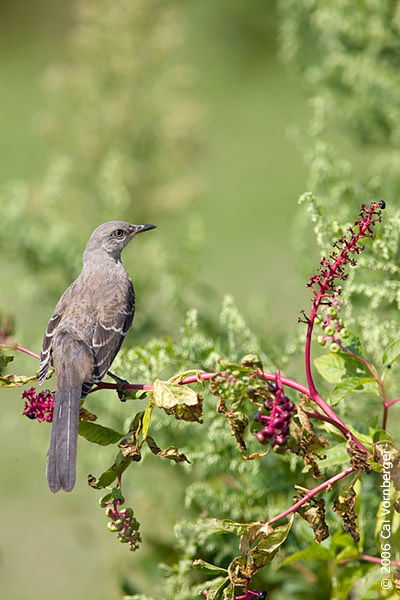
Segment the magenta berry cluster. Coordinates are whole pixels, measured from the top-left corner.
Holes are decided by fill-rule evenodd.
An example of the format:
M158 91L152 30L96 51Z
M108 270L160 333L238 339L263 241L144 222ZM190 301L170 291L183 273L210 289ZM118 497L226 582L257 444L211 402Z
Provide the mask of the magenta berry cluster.
M258 410L254 416L254 421L261 423L263 428L255 433L257 440L263 444L269 444L274 448L286 446L289 436L289 425L295 405L289 398L284 395L282 386L278 377L278 381L270 381L267 388L273 397L264 400L264 410Z
M51 423L53 416L54 404L54 400L53 396L49 390L42 391L38 394L36 394L36 389L32 387L22 393L22 398L25 399L23 414L24 415L31 419L36 419L40 422L46 421Z
M139 531L139 523L134 516L133 509L130 507L120 510L120 506L124 501L123 497L109 499L110 495L109 494L100 500L100 505L106 508L106 515L110 520L107 525L109 531L117 533L117 537L120 542L129 544L131 551L135 551L138 547L141 541L141 537Z

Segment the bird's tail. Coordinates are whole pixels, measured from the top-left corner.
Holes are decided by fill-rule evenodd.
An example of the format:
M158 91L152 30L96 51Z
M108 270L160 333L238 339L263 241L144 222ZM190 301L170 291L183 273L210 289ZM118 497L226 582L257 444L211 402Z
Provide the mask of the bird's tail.
M74 387L66 385L55 392L55 400L49 450L47 460L47 480L50 491L55 493L61 489L67 491L71 491L74 487L76 475L76 461L79 415L82 385Z

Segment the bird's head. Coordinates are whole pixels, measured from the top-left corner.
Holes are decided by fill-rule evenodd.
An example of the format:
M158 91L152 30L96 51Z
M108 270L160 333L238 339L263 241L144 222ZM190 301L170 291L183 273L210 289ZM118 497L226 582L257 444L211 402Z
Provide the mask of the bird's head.
M111 221L101 225L94 230L87 244L83 257L83 263L96 252L105 251L111 257L115 259L119 259L121 251L136 234L155 228L156 226L151 224L137 225L132 224L122 221Z

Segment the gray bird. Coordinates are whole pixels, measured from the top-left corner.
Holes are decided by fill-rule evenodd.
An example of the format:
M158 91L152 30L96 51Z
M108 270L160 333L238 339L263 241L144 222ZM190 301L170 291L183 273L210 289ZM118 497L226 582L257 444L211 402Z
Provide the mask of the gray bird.
M83 254L83 267L79 276L67 289L61 297L49 322L44 338L41 353L39 384L44 383L52 361L57 379L53 418L47 462L47 478L49 489L54 493L60 490L71 491L75 483L78 428L81 398L85 398L92 386L101 381L109 369L132 323L135 307L135 295L132 282L120 259L120 252L136 234L155 228L154 224L134 225L121 221L112 221L101 225L94 230Z

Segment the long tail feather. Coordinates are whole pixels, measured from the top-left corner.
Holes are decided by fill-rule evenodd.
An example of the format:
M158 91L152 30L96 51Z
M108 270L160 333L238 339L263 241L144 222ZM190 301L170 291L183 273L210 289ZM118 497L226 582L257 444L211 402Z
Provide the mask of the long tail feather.
M49 488L54 494L61 489L67 491L71 491L74 487L76 475L76 461L79 415L82 386L71 387L67 385L61 389L56 391L52 427L47 462L47 479Z

